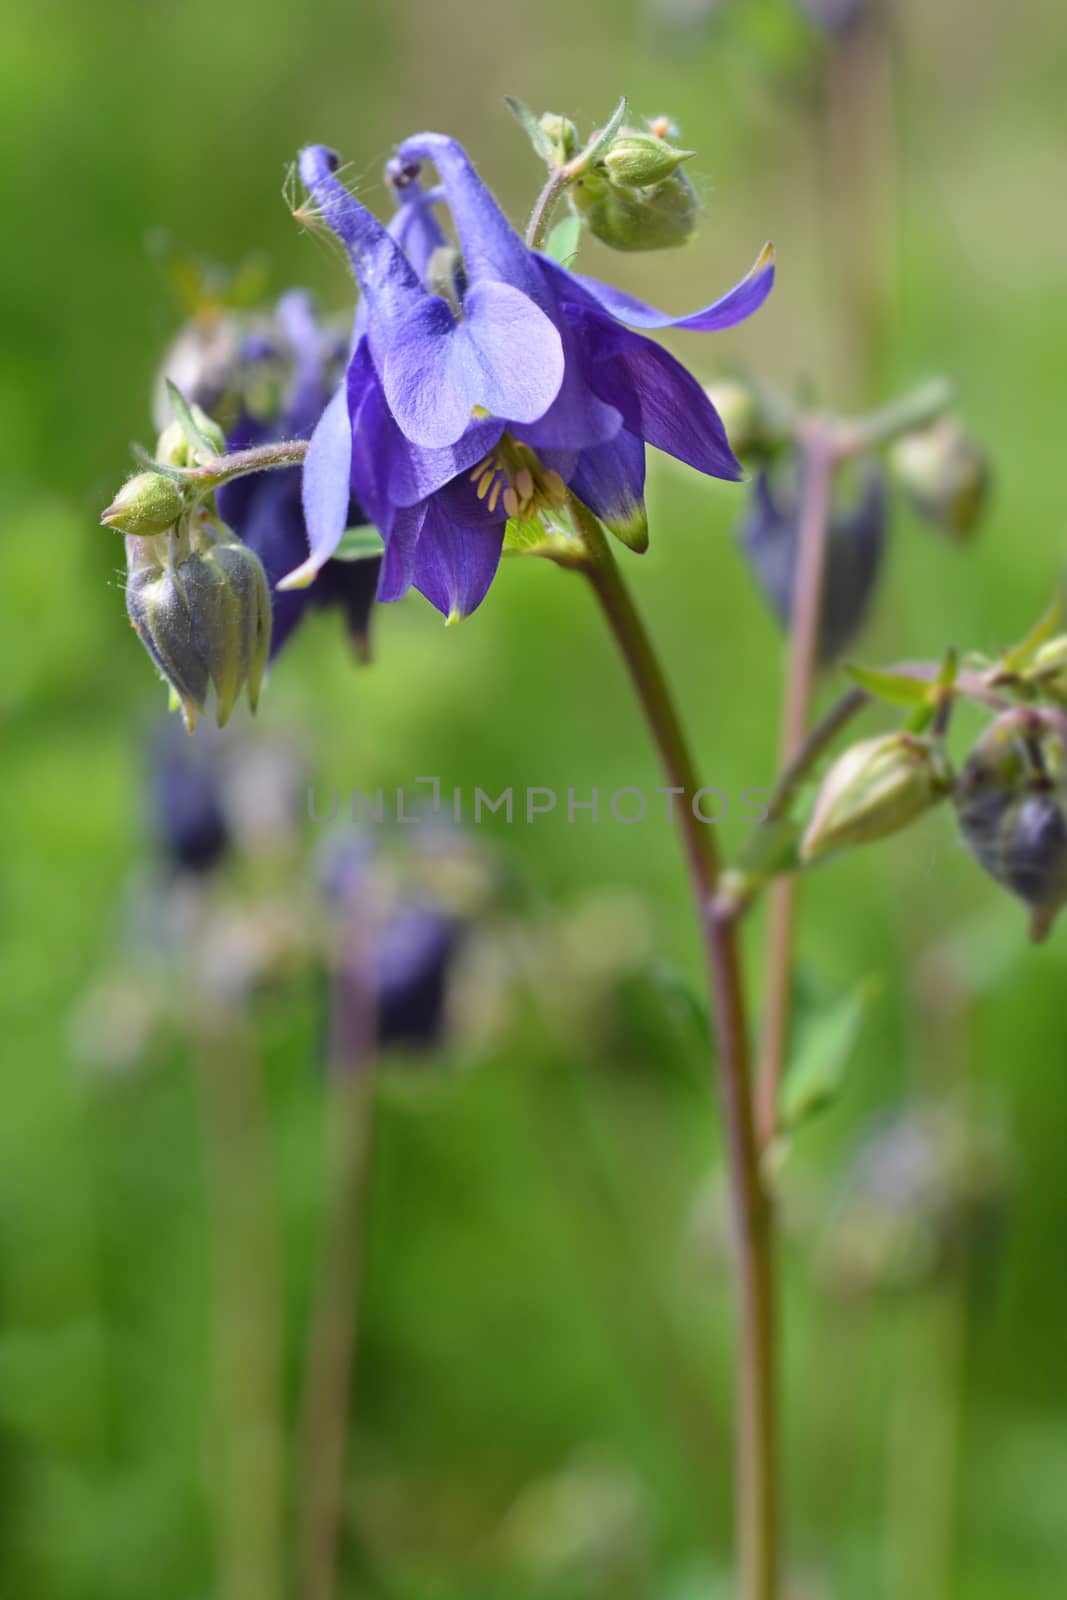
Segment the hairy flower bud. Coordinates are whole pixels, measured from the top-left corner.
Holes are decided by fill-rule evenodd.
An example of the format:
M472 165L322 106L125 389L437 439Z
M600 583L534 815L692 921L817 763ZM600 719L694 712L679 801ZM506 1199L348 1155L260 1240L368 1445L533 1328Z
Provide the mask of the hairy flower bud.
M974 533L988 499L991 477L987 455L954 417L943 417L928 427L905 435L896 442L891 453L891 463L894 474L921 516L955 539L965 541Z
M226 437L221 427L199 405L192 403L190 410L197 427L210 447L210 451L195 451L191 445L184 429L178 420L173 420L162 430L157 440L155 457L158 462L177 467L186 467L197 464L197 458L205 458L209 454L220 455L226 452Z
M161 675L179 698L187 726L193 728L198 710L203 710L210 683L208 667L198 647L188 606L175 569L151 564L136 567L127 577L126 602L130 620Z
M126 534L138 537L150 537L164 533L175 525L184 510L185 499L180 485L171 478L158 473L147 471L132 476L122 487L111 504L101 515L101 523Z
M272 616L270 592L262 563L252 550L238 540L219 542L209 557L221 572L237 601L240 620L239 646L240 678L245 684L251 709L256 711L264 671L269 656Z
M676 149L665 140L652 134L623 130L609 146L603 157L603 163L610 179L615 184L632 187L643 187L658 183L670 177L683 162L691 158L695 152Z
M575 124L568 118L559 114L546 112L539 119L539 127L553 145L562 161L570 160L578 150L578 133Z
M1067 780L1064 739L1057 725L1039 711L1017 710L1002 714L982 735L963 768L955 788L954 801L963 842L985 871L1032 909L1031 934L1036 943L1046 937L1067 898Z
M819 790L812 818L801 844L801 857L806 863L846 846L876 841L903 829L950 792L951 780L942 752L928 740L900 732L869 738L850 747L835 762Z
M269 591L261 563L251 550L235 541L225 540L189 551L181 560L154 561L141 543L130 550L126 597L129 616L156 666L180 699L187 724L192 727L197 712L203 710L211 683L216 690L216 720L224 726L243 687L247 687L250 705L255 709L270 642L271 611Z
M616 183L601 170L591 171L576 181L568 192L574 208L592 234L610 247L622 251L641 251L675 247L686 243L695 231L701 212L698 196L682 169L678 168L670 177L646 187L631 187Z

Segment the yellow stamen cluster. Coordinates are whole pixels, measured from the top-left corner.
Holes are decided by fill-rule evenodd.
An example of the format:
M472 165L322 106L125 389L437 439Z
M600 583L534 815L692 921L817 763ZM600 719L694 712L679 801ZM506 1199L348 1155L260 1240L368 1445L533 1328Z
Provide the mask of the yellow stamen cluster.
M475 484L478 498L487 501L489 512L495 512L500 501L508 518L523 521L533 520L544 510L560 511L566 500L566 485L558 473L544 467L529 447L505 433L495 448L470 472L470 481Z

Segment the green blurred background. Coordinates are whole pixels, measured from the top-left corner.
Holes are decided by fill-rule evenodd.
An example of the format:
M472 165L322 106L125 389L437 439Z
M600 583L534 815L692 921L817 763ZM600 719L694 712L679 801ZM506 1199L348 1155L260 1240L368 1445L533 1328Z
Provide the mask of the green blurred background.
M0 592L3 1058L0 1086L0 1592L26 1600L184 1600L219 1594L214 1232L190 1041L177 1033L121 1074L82 1063L83 999L103 971L122 965L126 884L149 857L143 771L162 696L123 613L118 540L96 521L128 466L127 440L150 440L150 380L178 320L154 237L228 263L264 249L275 290L299 282L340 310L351 292L340 262L292 222L281 195L288 162L311 139L336 145L374 204L391 145L422 126L460 136L515 217L531 204L539 167L500 103L507 92L595 125L623 91L643 113L670 112L696 151L708 216L692 247L642 260L586 250L581 265L679 311L714 298L773 236L780 279L764 311L720 340L674 345L704 378L734 361L842 407L867 404L942 370L996 462L996 501L975 547L961 552L897 508L888 571L862 652L867 660L1004 646L1044 609L1062 566L1067 234L1062 208L1067 13L1034 0L1004 8L947 0L888 0L892 47L858 100L857 127L828 139L825 109L835 47L784 0L710 6L397 0L390 4L36 0L10 14L0 58L0 120L7 200L0 411L4 576ZM646 988L621 984L604 1017L565 1026L543 995L501 1036L412 1084L400 1065L383 1082L340 1594L703 1599L729 1591L731 1311L719 1212L719 1133L700 1039ZM1024 916L965 860L946 814L817 875L805 896L801 954L805 985L830 998L884 977L839 1105L798 1139L783 1173L788 1542L796 1596L1053 1600L1067 1583L1067 1287L1059 1258L1066 1224L1063 929L1040 951L1025 945ZM303 629L263 697L258 735L298 737L320 783L375 788L438 772L446 785L656 786L654 761L587 593L547 563L515 562L473 620L449 632L417 596L378 616L376 663L355 670L331 614ZM651 477L652 551L626 565L678 689L707 780L733 792L772 778L782 645L733 546L744 490L695 479L657 459ZM815 1269L841 1167L870 1118L951 1084L1008 1130L1011 1178L996 1236L973 1265L888 1305L830 1296ZM269 1162L284 1243L285 1408L294 1429L322 1205L321 995L298 982L254 1004L248 1028L268 1089ZM672 831L658 819L633 828L546 820L490 830L548 937L594 897L618 894L680 983L697 973L697 949ZM884 281L877 328L849 293L848 249L874 241Z

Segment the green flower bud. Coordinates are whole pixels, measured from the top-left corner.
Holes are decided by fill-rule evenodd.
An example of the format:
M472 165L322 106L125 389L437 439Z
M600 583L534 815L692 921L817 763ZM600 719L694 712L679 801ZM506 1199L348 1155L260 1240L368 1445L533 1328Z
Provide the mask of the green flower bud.
M1020 709L1003 714L982 735L964 766L955 788L954 801L963 841L982 869L1031 908L1031 934L1036 943L1047 936L1067 898L1067 781L1064 740L1057 724L1038 710Z
M722 422L734 453L741 459L758 446L760 432L757 400L749 386L734 378L724 378L705 386L705 391Z
M671 176L681 164L692 157L695 152L676 149L665 140L652 134L623 130L611 144L603 156L603 163L612 182L622 186L641 187L657 184Z
M842 847L876 841L903 829L950 792L951 779L942 751L929 741L906 733L893 733L861 741L844 752L833 765L819 790L812 818L801 844L800 857L807 863Z
M193 727L196 713L204 708L210 684L216 690L216 718L220 727L226 723L243 688L247 687L250 705L255 709L269 650L271 627L270 593L262 566L251 549L228 537L212 544L203 528L197 534L202 544L177 561L160 562L143 542L128 541L127 610L138 633L158 669L180 700L188 727Z
M705 392L723 422L731 447L740 459L765 459L783 446L789 438L786 407L772 395L739 378L726 377L705 385Z
M207 451L193 452L180 421L174 420L163 429L158 438L155 452L158 462L177 467L185 467L197 464L197 458L206 458ZM214 456L224 454L226 449L224 429L194 402L190 408L194 421L210 446Z
M192 730L198 712L204 709L210 682L208 667L198 646L183 588L174 569L148 564L136 568L127 578L126 603L130 620L161 675L179 698L187 726Z
M164 533L175 525L185 508L185 500L181 486L172 479L161 474L146 471L131 477L122 487L111 504L101 515L101 523L129 535L148 537Z
M610 247L622 251L638 251L677 247L687 242L695 231L702 210L696 192L681 168L664 181L644 188L632 188L614 184L603 171L595 170L576 180L568 192L572 205L592 234Z
M1041 645L1025 668L1024 678L1027 684L1049 699L1059 704L1067 705L1067 635L1060 635Z
M545 113L540 117L538 125L553 145L562 161L570 160L578 151L578 135L576 126L569 118L555 113Z
M219 543L211 555L237 599L241 617L241 676L245 683L251 710L256 711L264 671L268 660L271 638L272 614L269 586L262 563L252 550L237 540Z
M905 435L896 442L891 453L891 465L895 476L910 498L919 514L956 540L966 541L975 531L988 499L991 477L988 457L954 417L943 417L925 429Z

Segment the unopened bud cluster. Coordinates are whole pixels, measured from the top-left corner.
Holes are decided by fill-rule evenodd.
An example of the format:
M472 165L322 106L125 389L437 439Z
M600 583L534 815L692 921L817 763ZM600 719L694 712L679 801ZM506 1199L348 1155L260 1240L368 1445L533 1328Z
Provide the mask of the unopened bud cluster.
M190 481L149 470L131 477L102 516L102 523L125 534L127 565L126 603L130 620L191 729L214 686L217 723L225 725L243 689L254 711L269 651L271 631L271 600L265 573L257 556L218 518L211 495L198 502ZM162 467L188 468L226 449L221 430L196 407L191 413L198 437L192 439L179 422L168 425L158 440L156 458Z
M981 737L960 773L955 792L955 806L963 842L984 870L1031 909L1031 934L1036 942L1046 937L1067 899L1067 757L1062 714L1021 707L998 716Z
M579 178L569 191L571 203L591 234L618 251L640 251L671 248L685 244L695 232L701 213L701 201L681 166L695 153L672 145L669 136L673 131L666 119L660 117L643 130L624 126L610 143L598 164Z
M643 128L625 123L626 107L622 102L613 119L583 147L573 121L552 111L537 118L518 102L509 102L539 155L566 177L568 198L575 213L595 237L616 250L641 251L675 247L691 239L702 213L697 193L682 169L694 153L676 144L677 133L667 117L651 118Z

